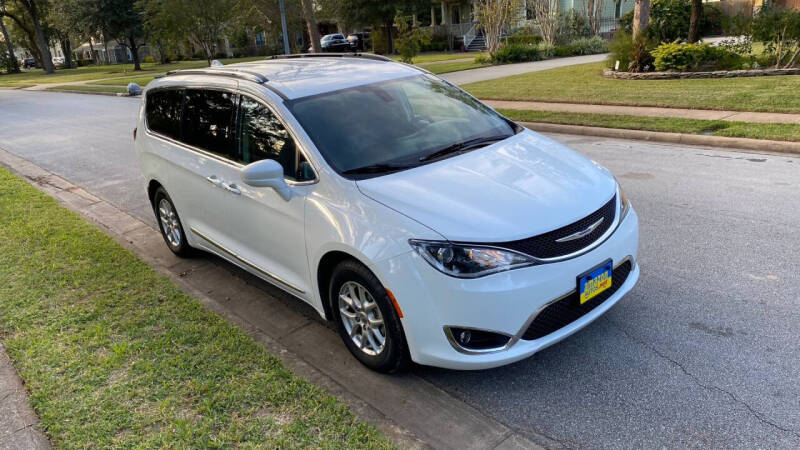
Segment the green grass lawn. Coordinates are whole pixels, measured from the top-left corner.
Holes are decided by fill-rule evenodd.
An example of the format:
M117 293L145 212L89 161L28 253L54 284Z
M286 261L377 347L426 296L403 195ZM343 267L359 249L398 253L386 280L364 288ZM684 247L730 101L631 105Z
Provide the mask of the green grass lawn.
M482 53L476 52L424 52L417 55L413 60L414 64L421 64L440 61L445 61L457 59L474 58ZM390 58L398 62L402 58L398 55L391 55Z
M538 122L640 130L693 134L789 141L800 141L800 125L794 124L768 124L673 118L645 117L636 116L557 112L524 110L498 109L499 112L514 120L525 122Z
M126 93L127 91L126 86L99 86L77 85L57 85L46 88L47 90L67 92L91 92L114 93Z
M720 79L657 80L621 80L609 79L602 76L603 63L591 63L485 81L461 86L477 97L485 99L526 100L599 104L638 105L750 111L785 112L800 112L800 76L784 76Z
M206 67L207 61L183 61L163 65L151 63L141 63L142 71L134 72L132 64L120 64L96 66L92 65L73 69L61 69L50 75L46 74L40 69L28 70L18 74L0 74L0 86L9 87L16 87L20 85L49 84L54 84L77 81L87 81L105 78L130 77L134 76L138 77L151 76L173 70ZM244 58L220 59L223 64L228 64L263 59L265 57L248 57Z
M0 167L0 336L30 395L30 402L41 420L40 426L57 448L201 448L238 447L387 448L391 444L372 427L359 422L345 406L305 380L295 376L248 335L209 310L99 230L7 170Z
M472 61L465 62L460 62L436 64L417 64L418 66L427 70L435 74L441 74L445 73L478 68L487 66L490 64L479 64Z
M137 84L143 87L147 85L148 83L154 79L154 76L136 76L132 77L124 77L111 79L107 80L95 81L88 83L92 85L111 86L127 86L127 84L132 82Z

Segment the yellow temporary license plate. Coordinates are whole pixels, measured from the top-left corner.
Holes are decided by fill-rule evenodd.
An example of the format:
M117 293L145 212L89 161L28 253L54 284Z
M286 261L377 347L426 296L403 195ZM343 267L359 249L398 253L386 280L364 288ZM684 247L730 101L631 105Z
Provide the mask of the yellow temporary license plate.
M610 259L602 264L578 277L578 284L580 304L584 304L612 286L612 276L613 264Z

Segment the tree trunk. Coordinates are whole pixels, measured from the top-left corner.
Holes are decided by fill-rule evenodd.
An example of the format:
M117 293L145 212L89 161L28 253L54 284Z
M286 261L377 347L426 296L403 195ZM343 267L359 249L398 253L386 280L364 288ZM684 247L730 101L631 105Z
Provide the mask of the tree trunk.
M94 62L92 63L96 64L99 62L98 61L95 57L95 51L93 46L92 39L93 38L89 37L90 51L90 59Z
M2 32L2 35L6 44L8 55L11 61L10 73L19 73L20 71L19 65L14 52L10 37L4 24L2 20L3 16L0 16L0 32Z
M108 41L104 38L103 42L104 48L104 56L105 62L106 64L110 64L110 56L108 50Z
M134 62L134 71L142 71L140 64L138 51L140 51L133 37L129 37L130 50L131 50Z
M314 14L312 3L312 0L301 0L304 16L307 26L311 43L312 52L317 53L321 52L320 35L316 20Z
M157 48L159 52L159 58L160 64L166 64L167 62L166 49L164 45L162 40L158 40L156 44L157 44Z
M73 64L71 50L71 44L70 40L67 36L66 38L60 40L61 48L64 55L64 63L67 68L73 68Z
M700 37L700 24L702 16L703 5L702 4L702 0L692 0L692 5L688 38L689 43L695 43L699 41Z
M394 24L394 20L392 19L387 21L385 25L386 29L386 46L387 54L394 54L393 35L392 31Z
M633 30L632 36L634 40L639 37L639 35L645 31L649 23L650 9L650 0L636 0L634 9Z
M47 40L42 29L37 8L33 0L29 0L20 2L28 12L33 26L36 39L36 43L41 55L41 62L44 72L51 75L55 70L52 59Z

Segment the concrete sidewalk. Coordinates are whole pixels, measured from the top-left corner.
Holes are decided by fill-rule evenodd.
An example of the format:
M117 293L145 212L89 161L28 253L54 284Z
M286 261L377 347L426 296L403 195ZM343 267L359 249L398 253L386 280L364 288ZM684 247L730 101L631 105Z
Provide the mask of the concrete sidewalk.
M0 342L0 450L10 449L50 449L50 443L41 431L37 429L38 418L27 402L27 393L10 360L5 351L5 347Z
M571 57L557 58L547 60L523 63L507 64L447 73L438 76L454 84L459 85L534 72L552 69L566 66L590 63L603 61L607 59L608 54L597 54Z
M524 101L480 100L494 108L543 111L622 115L710 120L762 123L800 124L800 114L713 110L654 107L623 106L567 103Z

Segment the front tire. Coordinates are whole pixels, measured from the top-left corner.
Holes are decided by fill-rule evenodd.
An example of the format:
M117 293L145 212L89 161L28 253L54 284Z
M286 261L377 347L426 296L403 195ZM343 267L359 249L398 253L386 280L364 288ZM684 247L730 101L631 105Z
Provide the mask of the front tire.
M374 274L361 264L351 259L339 264L333 271L329 288L329 296L334 319L341 338L350 351L362 364L377 372L392 373L404 369L409 362L407 345L398 315L386 290Z
M159 228L166 244L173 253L181 257L186 257L191 255L192 249L187 242L185 232L174 204L164 188L160 186L156 191L153 198L153 206Z

